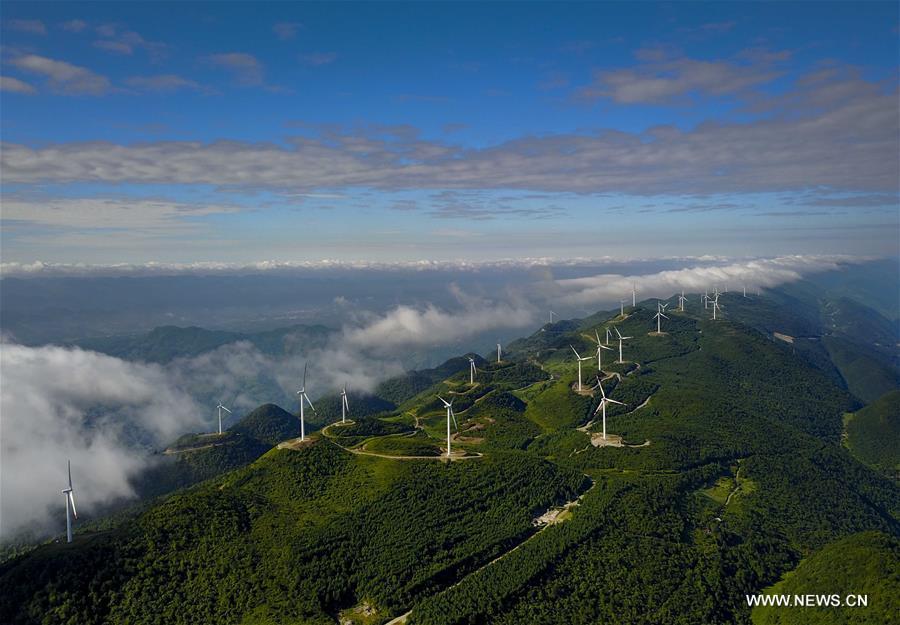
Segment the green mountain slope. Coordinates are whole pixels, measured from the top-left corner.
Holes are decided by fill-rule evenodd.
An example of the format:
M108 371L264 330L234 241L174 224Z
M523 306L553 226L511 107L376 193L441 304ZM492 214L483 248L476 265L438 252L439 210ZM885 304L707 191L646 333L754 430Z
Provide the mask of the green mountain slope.
M807 595L838 595L842 601L850 595L866 595L867 607L784 607L760 606L753 609L752 620L755 625L863 625L894 622L900 611L900 540L879 532L865 532L852 535L829 544L805 560L782 580L767 590L766 594Z
M887 393L871 404L855 413L848 415L845 422L846 437L845 444L858 459L868 465L895 478L900 476L900 390L895 390Z
M652 317L656 305L555 324L513 344L501 363L478 360L478 375L470 381L466 356L383 383L369 404L383 410L324 428L309 443L270 450L253 463L177 493L106 533L79 532L74 545L51 544L0 566L0 622L23 623L50 621L154 623L323 623L341 619L379 623L408 612L407 624L520 623L751 623L745 595L759 592L834 541L869 530L900 537L900 488L860 462L841 443L844 414L859 404L829 373L810 364L804 355L731 318L713 322L695 302L684 313L673 311L658 336ZM582 354L595 354L594 331L604 338L607 327L627 335L621 364L605 353L602 373L593 359L582 364L582 390L571 344ZM446 412L437 395L452 401L458 424L451 424L453 462L436 456L446 452ZM602 434L597 376L609 398L625 403L607 407L607 439ZM260 436L269 429L257 427L232 434ZM269 437L294 436L283 416L284 430ZM547 509L570 501L564 510Z

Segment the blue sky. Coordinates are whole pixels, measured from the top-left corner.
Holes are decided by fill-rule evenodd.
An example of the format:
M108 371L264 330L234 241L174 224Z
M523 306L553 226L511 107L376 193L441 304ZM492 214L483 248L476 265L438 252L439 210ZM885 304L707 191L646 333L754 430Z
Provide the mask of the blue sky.
M796 3L279 3L5 2L2 6L2 257L4 262L113 263L343 259L386 261L590 256L753 255L795 253L898 254L897 3Z

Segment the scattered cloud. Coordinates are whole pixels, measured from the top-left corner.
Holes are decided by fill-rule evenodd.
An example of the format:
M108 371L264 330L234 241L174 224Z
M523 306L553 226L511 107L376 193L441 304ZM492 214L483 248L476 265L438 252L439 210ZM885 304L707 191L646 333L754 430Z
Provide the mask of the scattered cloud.
M831 73L800 78L801 89L784 102L781 111L750 121L708 122L687 130L661 125L642 132L604 130L522 137L479 148L421 138L414 130L400 135L373 132L371 128L330 128L287 139L287 145L235 141L197 142L155 142L124 146L103 142L70 143L35 147L5 142L0 158L7 183L70 182L205 184L303 191L365 187L383 190L426 189L484 190L499 189L581 193L619 193L636 195L795 192L816 188L834 193L878 194L895 192L900 164L900 129L898 125L896 89L855 76ZM237 57L253 79L261 78L254 58ZM26 59L48 62L40 57L22 57L12 63L27 67ZM87 82L95 91L106 83L96 79ZM62 64L84 79L78 68Z
M299 59L303 65L312 66L314 67L328 65L337 60L338 56L335 52L315 52L300 55Z
M94 47L109 52L125 55L132 55L137 49L144 50L154 62L159 60L167 53L168 47L165 43L149 41L136 32L127 29L117 24L103 24L96 27L95 31L101 38L93 43Z
M668 58L666 54L655 50L644 50L638 57L647 60L633 68L596 71L592 85L579 89L578 97L589 100L608 98L622 104L649 104L670 103L682 101L687 103L690 95L697 94L712 96L731 96L772 81L783 73L770 64L728 61L706 61L686 57Z
M24 71L43 76L46 80L47 86L53 91L69 95L101 95L109 91L111 87L109 79L86 68L74 65L67 62L32 54L28 54L11 59L10 64Z
M65 31L78 33L84 30L88 25L85 21L78 19L74 19L66 22L61 23L60 26Z
M130 87L139 91L154 93L168 93L183 90L187 90L207 93L211 93L212 90L192 80L173 74L160 74L162 75L142 76L133 76L125 79L124 83Z
M264 67L253 55L237 52L208 55L205 60L215 66L225 69L231 73L236 84L240 86L257 86L263 83Z
M42 21L34 19L14 19L7 22L8 26L12 29L18 31L32 34L45 35L48 33L45 25Z
M280 22L273 25L272 30L279 39L283 41L294 39L298 31L304 27L300 22Z
M23 94L32 94L36 93L36 89L31 85L23 81L16 78L5 76L0 76L0 91L4 91Z

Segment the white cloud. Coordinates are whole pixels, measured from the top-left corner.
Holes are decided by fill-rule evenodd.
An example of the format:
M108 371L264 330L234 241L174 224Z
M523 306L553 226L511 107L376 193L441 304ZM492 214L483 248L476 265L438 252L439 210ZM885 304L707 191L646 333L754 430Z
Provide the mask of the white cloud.
M297 31L303 27L302 23L294 22L280 22L273 25L272 30L280 40L285 41L295 38Z
M78 19L72 19L59 25L64 30L77 33L83 31L87 27L87 23L85 21Z
M168 229L182 225L184 220L218 214L238 212L238 208L234 206L178 203L164 200L88 198L26 198L3 198L2 220L14 220L54 227L100 229L126 229L130 230L159 228Z
M28 54L13 59L9 62L20 69L45 77L47 84L52 90L69 95L101 95L110 90L110 83L107 77L95 73L90 70L66 62L32 54Z
M262 64L252 55L245 53L234 52L230 53L213 54L205 57L206 62L225 69L231 72L236 83L241 86L250 86L261 85L263 82L263 75L264 69Z
M141 76L133 76L125 79L125 84L133 88L143 92L156 93L168 93L182 90L186 90L210 93L211 90L192 80L173 74L161 74L163 75Z
M35 147L5 143L0 156L6 181L21 183L84 181L114 183L196 184L306 192L366 187L382 190L423 189L456 190L510 189L574 193L617 193L643 196L789 192L825 189L835 192L879 193L896 191L900 166L900 134L897 93L856 75L809 75L792 95L779 101L780 111L753 121L707 122L690 129L657 126L639 133L604 130L574 134L527 136L480 148L420 138L415 132L390 135L365 129L323 130L320 137L291 137L285 145L239 141L193 142L158 142L124 146L100 141ZM262 68L249 54L216 55L218 63L233 70L243 84L261 84Z
M321 66L330 64L337 60L338 56L335 52L317 52L304 54L299 57L302 64L310 66Z
M1 445L2 453L2 499L0 503L0 537L6 538L23 529L59 529L62 511L60 490L66 485L66 460L71 458L77 503L83 511L118 498L133 495L129 480L146 466L147 458L132 442L143 438L152 442L162 442L198 423L199 412L191 397L173 385L165 370L158 366L127 362L93 352L49 346L37 348L5 343L0 345L0 368L3 376Z
M0 91L4 91L23 94L32 94L36 93L36 89L31 85L16 78L5 76L0 76Z
M866 259L841 256L802 256L797 255L772 258L711 264L661 272L647 275L630 275L608 274L572 279L556 280L552 294L562 303L575 306L596 305L608 305L630 297L633 283L639 299L652 298L666 299L681 291L696 292L715 287L737 289L744 285L749 289L768 288L799 280L806 274L839 268L841 263L860 262Z

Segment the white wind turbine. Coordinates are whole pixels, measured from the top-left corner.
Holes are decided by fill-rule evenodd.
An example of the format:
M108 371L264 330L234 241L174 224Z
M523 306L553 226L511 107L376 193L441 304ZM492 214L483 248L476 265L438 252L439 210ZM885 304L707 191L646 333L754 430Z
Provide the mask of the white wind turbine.
M612 349L602 344L602 343L596 330L595 331L595 335L597 343L597 353L598 371L602 371L602 350L612 351ZM609 336L609 331L607 328L607 343Z
M305 424L304 401L309 404L315 414L317 412L308 396L306 392L306 383L308 363L306 363L304 367L303 385L299 391L297 391L297 395L299 395L300 411L301 441L305 440Z
M708 304L709 298L708 293L708 289L704 289L704 293L701 297L701 301L704 305L704 309L708 309Z
M223 432L222 427L222 410L224 410L231 415L231 411L219 402L217 407L218 415L218 433L220 436Z
M623 357L623 353L622 349L623 341L633 338L629 336L622 336L617 327L616 326L615 330L618 337L619 349L619 358L618 363L623 364L624 362Z
M634 308L636 305L636 287L634 281L632 284L632 307Z
M341 394L340 392L341 398L342 416L341 423L344 424L346 420L346 416L349 411L349 405L347 392L345 383L342 389Z
M626 300L622 299L624 300L620 300L620 316L624 318L625 317L624 312L624 305L626 301Z
M73 541L73 519L77 519L77 514L75 506L71 472L71 465L70 461L67 461L68 471L68 487L60 492L66 497L66 515L67 537L67 542L70 543Z
M502 352L501 345L500 343L497 343L497 363L499 364L501 361L501 356Z
M451 431L450 424L452 419L455 427L458 431L458 426L452 408L452 402L448 402L439 396L438 397L443 403L447 411L447 457L449 458L451 454Z
M712 300L713 304L713 314L712 319L715 320L717 319L717 311L721 309L718 303L718 293L715 298Z
M665 318L668 319L668 317L662 313L664 309L660 304L658 307L658 311L654 317L657 321L657 334L661 334L661 318Z
M474 359L470 357L468 358L470 365L470 384L474 384L474 378L475 374L477 371Z
M550 310L549 313L549 323L552 324L553 324L553 319L556 314L554 311Z
M598 383L596 387L600 389L602 397L597 409L594 414L598 412L602 412L602 437L605 441L607 437L606 430L606 404L611 403L626 406L627 404L611 399L606 396L602 386L602 383L598 375L597 379Z
M607 327L605 328L606 334L606 339L605 343L608 347L611 336L611 333L609 327Z
M680 312L684 312L684 304L687 300L684 295L684 291L682 290L681 294L678 299L679 303L679 308Z
M746 284L743 284L742 287L743 293L743 297L747 298L746 288Z
M573 346L569 345L575 354L577 359L578 369L578 380L577 389L580 393L582 390L582 361L589 360L592 358L591 356L581 357L578 353Z

